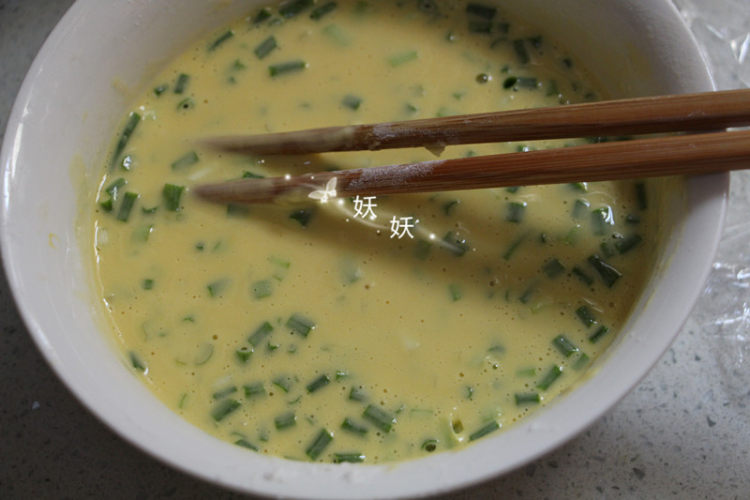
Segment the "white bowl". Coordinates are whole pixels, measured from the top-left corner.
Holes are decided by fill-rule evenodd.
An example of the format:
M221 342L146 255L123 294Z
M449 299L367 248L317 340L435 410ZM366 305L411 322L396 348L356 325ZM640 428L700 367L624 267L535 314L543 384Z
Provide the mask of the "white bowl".
M728 174L690 179L687 189L687 208L672 222L665 251L659 257L659 268L626 327L592 376L569 393L512 428L457 452L449 452L395 465L361 466L299 463L251 453L201 432L168 409L120 362L91 286L90 250L82 245L76 225L103 166L104 152L136 92L162 64L199 35L249 11L248 2L184 0L109 2L78 0L54 30L30 68L10 117L1 155L3 203L0 212L3 257L6 273L23 317L40 350L63 381L89 409L127 440L166 462L192 474L238 490L273 495L318 498L420 496L465 486L516 468L568 440L605 413L643 377L674 338L700 292L719 238L728 190ZM504 7L533 22L576 54L614 96L688 92L712 89L712 83L696 46L669 0L637 2L626 0L504 0Z

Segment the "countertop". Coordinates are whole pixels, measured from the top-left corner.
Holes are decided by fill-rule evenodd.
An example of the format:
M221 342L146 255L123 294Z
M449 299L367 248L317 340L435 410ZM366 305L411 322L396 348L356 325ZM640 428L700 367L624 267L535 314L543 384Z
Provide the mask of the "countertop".
M673 345L643 381L607 415L561 448L522 468L490 482L441 497L445 500L477 498L750 498L750 222L750 172L732 173L731 197L723 237L706 288ZM125 442L85 410L56 377L36 349L19 316L4 276L0 280L0 498L232 498L236 495L169 468ZM720 89L738 88L750 85L750 0L675 0L704 50ZM37 50L72 0L0 0L0 133L4 133L8 115L23 78Z

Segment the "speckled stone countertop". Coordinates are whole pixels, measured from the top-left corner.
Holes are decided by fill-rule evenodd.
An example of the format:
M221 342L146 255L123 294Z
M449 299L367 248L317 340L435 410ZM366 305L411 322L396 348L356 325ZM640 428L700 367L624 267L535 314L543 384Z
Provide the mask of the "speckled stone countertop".
M723 239L704 293L671 348L638 387L600 421L564 446L521 469L490 482L442 497L446 500L477 498L750 498L750 221L750 172L732 175L731 199ZM55 376L35 348L19 316L4 277L0 280L0 498L229 498L235 495L165 466L123 441L85 410ZM750 0L675 0L705 51L719 88L737 88L750 85ZM0 133L4 133L12 103L34 55L72 0L0 0Z

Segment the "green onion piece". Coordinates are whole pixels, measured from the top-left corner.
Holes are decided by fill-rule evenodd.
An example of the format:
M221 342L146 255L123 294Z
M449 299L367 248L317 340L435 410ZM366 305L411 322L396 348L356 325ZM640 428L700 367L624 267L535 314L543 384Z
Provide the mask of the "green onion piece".
M352 387L349 394L349 399L354 401L363 402L367 400L367 396L365 392L362 388Z
M521 235L521 236L511 243L502 256L504 260L510 260L510 259L518 248L523 242L526 238L526 234Z
M586 366L589 363L590 359L588 355L584 353L581 353L581 354L575 362L573 366L574 370L579 370Z
M143 289L145 290L149 290L153 289L154 284L154 280L152 279L144 279L141 284Z
M603 337L609 330L609 328L603 325L601 325L595 332L588 337L588 338L591 343L595 343Z
M179 211L181 207L180 206L180 200L185 187L166 183L162 191L162 194L167 210L174 211Z
M579 267L575 266L572 270L572 274L579 278L585 285L589 286L593 284L593 279L584 271Z
M183 169L192 165L199 161L199 157L195 151L192 151L185 154L176 160L170 165L173 170L178 170Z
M147 369L145 362L141 359L139 355L133 351L129 351L129 357L133 368L145 373Z
M217 391L212 395L213 399L221 399L234 393L238 391L236 386L230 386L218 391Z
M449 284L448 287L449 294L453 302L460 300L463 296L462 292L459 286L455 284Z
M110 195L111 198L116 201L118 197L120 189L126 185L127 181L123 178L118 178L105 188L105 192Z
M253 347L244 346L235 350L235 355L239 362L243 364L247 363L251 357L254 351Z
M349 377L349 375L346 371L342 370L337 370L335 373L335 380L337 381L345 379Z
M648 200L646 191L646 187L644 182L637 182L635 185L636 197L637 201L637 205L640 210L646 210L648 206Z
M211 416L216 422L220 422L230 414L239 408L242 404L238 401L233 399L224 399L215 405L211 411Z
M305 69L307 65L304 61L300 60L294 60L286 62L275 64L268 67L270 77L276 77L288 73L298 72Z
M130 139L141 119L141 116L135 112L131 112L125 125L120 135L111 160L111 166L114 167L123 151L126 147Z
M250 336L248 341L253 347L257 347L264 342L266 338L270 335L274 328L268 321L264 321Z
M341 425L341 429L360 436L364 436L369 431L366 427L357 423L348 417L344 419Z
M614 244L620 254L626 253L634 248L640 244L643 238L639 235L635 234L619 240Z
M518 80L518 77L512 76L510 76L505 79L503 83L503 88L505 89L509 89L513 88L516 84Z
M561 274L565 271L565 267L561 264L557 258L552 258L545 263L542 268L542 271L551 279L555 278Z
M429 241L423 240L417 240L414 251L414 256L421 260L426 260L429 255L430 251L431 251L432 245Z
M574 204L571 214L572 218L576 219L580 219L590 206L590 204L587 200L577 199Z
M363 417L384 432L389 432L396 421L395 417L388 412L377 406L369 404L363 413Z
M266 176L258 174L257 174L250 171L244 171L241 177L242 178L257 178L255 179L263 178Z
M221 296L228 286L230 281L228 278L222 278L208 284L206 287L210 297L216 297Z
M272 380L272 383L278 387L286 393L288 393L291 388L293 382L291 378L287 376L281 375L283 376L279 376Z
M596 235L603 235L607 234L609 228L614 222L610 207L602 207L594 210L592 213L592 221L593 233Z
M532 296L536 291L536 284L532 282L525 290L521 295L519 298L519 301L524 304L528 303L530 300Z
M340 46L347 46L352 42L352 38L349 34L336 24L332 24L327 26L322 30L323 34L330 38L335 43Z
M422 449L427 452L430 453L436 450L439 442L437 439L427 439L422 443L421 448Z
M333 436L330 432L323 428L316 437L306 450L306 454L311 460L315 460L322 454L325 449L333 440Z
M608 242L602 242L600 245L600 250L601 248L603 254L608 258L614 256L616 253L613 247L613 245Z
M583 193L588 192L588 186L587 182L574 182L576 183L571 183L567 185L576 191L585 192Z
M500 426L497 422L493 420L493 421L489 422L473 433L469 435L469 441L473 441L489 434L500 428Z
M615 268L604 261L597 255L593 255L588 258L589 264L597 271L602 279L608 287L612 287L617 280L622 276L622 273Z
M365 459L365 455L359 452L351 452L349 453L334 453L333 463L343 463L345 462L350 463L362 463Z
M112 212L114 205L113 200L114 199L110 198L109 199L104 201L99 204L102 209L106 212Z
M274 424L277 430L282 430L287 429L296 425L296 414L292 411L290 411L279 415L274 418Z
M234 442L234 444L251 450L254 451L258 451L258 450L257 446L256 446L245 439L241 438Z
M528 368L522 368L516 371L516 375L520 377L534 377L536 374L536 369L532 367Z
M454 199L456 200L451 200L447 202L442 205L442 208L446 216L449 216L454 214L458 206L461 203L460 200Z
M168 90L169 87L168 84L163 84L159 85L153 89L154 94L158 97Z
M516 87L521 88L533 89L538 88L539 84L537 78L533 77L517 77Z
M526 207L527 206L526 202L510 202L507 204L506 215L506 221L514 223L519 223L522 221Z
M469 2L466 7L466 13L472 15L479 17L484 19L491 20L495 17L497 10L495 7L485 5L477 3L473 3Z
M553 339L552 343L565 357L569 357L575 353L579 352L580 350L577 346L564 335L560 334Z
M178 77L173 91L176 94L182 94L185 90L190 80L190 76L182 72Z
M442 241L446 244L448 250L455 255L459 257L464 255L470 248L470 244L456 232L451 231L447 232Z
M481 19L470 19L467 24L467 30L472 33L483 34L490 34L492 30L492 22L487 20Z
M297 221L302 227L307 227L313 215L313 209L299 209L292 212L289 216L289 218Z
M326 15L330 13L337 8L337 2L331 1L314 8L309 17L314 20L319 20Z
M142 214L151 215L156 213L158 209L158 206L154 206L154 207L147 208L145 207L141 207ZM152 226L151 226L152 228L154 227Z
M316 325L313 321L306 317L297 313L293 313L289 318L286 323L286 327L290 329L295 333L302 335L303 337L307 337L311 331L315 329Z
M475 81L480 84L484 84L489 82L491 79L490 75L486 73L480 73L475 77Z
M589 327L593 325L597 324L597 321L590 309L587 306L583 305L576 310L576 314L584 325L584 326Z
M403 64L418 59L418 54L416 50L412 50L403 52L393 55L388 58L388 62L391 67L397 67L403 65Z
M363 99L357 96L350 94L346 94L343 98L341 102L342 105L354 111L358 110L361 104Z
M520 64L524 65L530 62L530 58L528 52L525 45L525 41L522 39L517 39L512 42L513 48Z
M326 386L330 383L330 379L327 374L322 374L307 385L306 388L308 393L312 393Z
M524 406L529 404L533 404L540 403L541 399L539 394L535 392L531 392L527 393L516 393L514 396L515 402L517 406Z
M133 207L136 201L139 197L139 194L132 192L126 192L124 196L117 215L117 219L123 222L127 222Z
M537 383L536 387L541 390L547 390L561 375L563 371L562 367L555 365L553 365L541 380Z
M264 387L263 382L254 382L256 383L247 384L243 385L243 388L245 397L249 399L255 397L262 396L266 394Z
M273 287L271 280L261 280L255 282L251 285L251 289L254 297L257 300L263 299L268 297L272 295Z
M278 47L277 41L272 34L257 46L255 47L254 52L258 59L262 59L269 55L272 51Z
M250 208L245 205L234 203L228 203L226 207L226 213L228 217L243 217L247 216L250 212Z
M234 32L230 29L225 32L217 38L211 43L210 43L208 47L208 51L213 51L215 50L224 43L230 39L234 36Z
M291 18L299 14L299 13L313 5L313 0L289 0L281 5L279 8L279 12L281 16L287 19Z
M195 107L195 101L190 97L186 97L179 102L177 106L178 111L179 110L187 110L191 109Z
M254 17L252 23L257 25L270 18L272 15L270 8L264 7L258 11Z

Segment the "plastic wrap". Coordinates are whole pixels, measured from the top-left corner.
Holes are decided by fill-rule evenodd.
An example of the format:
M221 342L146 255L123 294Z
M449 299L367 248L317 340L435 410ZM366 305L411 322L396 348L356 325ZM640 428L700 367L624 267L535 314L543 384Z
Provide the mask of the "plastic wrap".
M717 384L731 400L738 401L747 398L750 385L750 171L732 172L730 201L723 234L715 260L704 291L696 306L692 319L700 329L701 343L705 351L694 356L714 355L721 377ZM718 88L731 89L750 86L750 3L746 0L673 0L701 46Z

